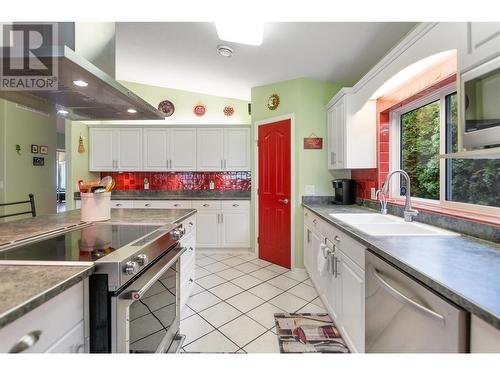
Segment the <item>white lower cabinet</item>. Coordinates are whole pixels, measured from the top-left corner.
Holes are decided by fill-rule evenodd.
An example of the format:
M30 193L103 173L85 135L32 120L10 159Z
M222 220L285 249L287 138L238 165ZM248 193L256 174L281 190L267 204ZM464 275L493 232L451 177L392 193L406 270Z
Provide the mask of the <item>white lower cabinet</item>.
M250 239L249 227L250 225L249 211L240 211L236 210L234 211L223 211L221 215L221 241L222 247L241 248L249 247Z
M220 242L220 232L219 227L220 215L220 211L207 210L205 211L198 211L197 216L197 229L196 233L197 243L197 247L202 248L214 248L219 246Z
M84 312L86 307L84 302L87 289L83 286L86 281L82 281L63 292L6 326L0 329L0 353L16 352L29 353L56 352L68 352L77 353L86 351L86 344Z
M364 312L365 294L364 255L365 247L361 245L320 218L312 212L306 209L304 213L304 264L309 275L331 317L335 322L347 344L352 352L364 352Z

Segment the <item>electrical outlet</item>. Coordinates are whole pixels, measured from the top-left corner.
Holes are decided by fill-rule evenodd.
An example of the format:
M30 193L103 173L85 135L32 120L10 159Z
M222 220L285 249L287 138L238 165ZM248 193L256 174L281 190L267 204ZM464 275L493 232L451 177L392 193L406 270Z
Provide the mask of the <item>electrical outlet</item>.
M371 194L371 198L372 200L376 200L376 190L375 188L371 188L370 190Z
M315 195L315 185L306 185L305 188L305 195Z

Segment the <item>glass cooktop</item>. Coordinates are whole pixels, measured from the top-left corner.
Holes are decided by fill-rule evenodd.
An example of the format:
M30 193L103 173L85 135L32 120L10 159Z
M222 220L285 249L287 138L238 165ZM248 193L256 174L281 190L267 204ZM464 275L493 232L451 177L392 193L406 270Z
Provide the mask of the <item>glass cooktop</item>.
M52 237L6 250L0 252L0 260L43 261L60 261L93 262L143 236L147 235L161 226L141 225L123 225L101 224L94 224L89 226L81 228Z

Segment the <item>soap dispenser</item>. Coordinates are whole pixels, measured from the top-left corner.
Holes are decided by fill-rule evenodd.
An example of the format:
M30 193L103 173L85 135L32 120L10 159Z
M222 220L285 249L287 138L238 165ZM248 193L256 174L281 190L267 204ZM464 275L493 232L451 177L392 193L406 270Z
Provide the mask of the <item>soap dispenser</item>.
M144 190L149 190L149 180L146 178L144 178Z
M214 190L215 186L214 181L212 180L210 180L209 184L209 188L210 190Z

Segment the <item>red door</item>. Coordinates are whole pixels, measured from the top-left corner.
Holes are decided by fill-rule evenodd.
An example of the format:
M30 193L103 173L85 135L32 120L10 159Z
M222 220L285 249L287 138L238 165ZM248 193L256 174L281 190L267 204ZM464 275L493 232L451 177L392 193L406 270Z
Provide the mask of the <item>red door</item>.
M259 220L259 258L287 268L291 267L291 161L291 148L290 141L291 123L289 119L259 126L258 135L258 163L259 170L258 174Z

